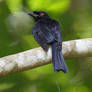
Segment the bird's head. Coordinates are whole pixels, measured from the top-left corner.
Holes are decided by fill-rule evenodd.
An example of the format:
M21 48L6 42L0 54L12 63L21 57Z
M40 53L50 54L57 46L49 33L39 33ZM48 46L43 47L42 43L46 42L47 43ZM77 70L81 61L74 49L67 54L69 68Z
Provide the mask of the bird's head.
M37 21L43 18L49 18L48 14L42 11L32 11L34 12L29 12L28 15L32 16L35 20L36 21Z

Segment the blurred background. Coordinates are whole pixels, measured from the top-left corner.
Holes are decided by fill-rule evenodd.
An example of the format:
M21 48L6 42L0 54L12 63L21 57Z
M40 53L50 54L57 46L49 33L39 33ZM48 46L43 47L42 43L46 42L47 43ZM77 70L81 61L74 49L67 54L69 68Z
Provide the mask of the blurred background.
M34 23L33 19L29 16L28 17L27 12L37 10L45 11L46 12L54 19L60 22L62 26L63 41L65 41L77 39L88 38L92 37L92 0L45 0L47 1L41 0L0 0L0 57L6 56L34 48L39 47L39 46L35 41L32 34L32 30ZM67 65L69 70L69 74L65 74L62 72L54 73L53 71L52 64L47 65L31 70L27 70L29 71L15 73L4 77L0 77L0 92L92 92L92 58L90 57L86 57L82 58L66 60Z

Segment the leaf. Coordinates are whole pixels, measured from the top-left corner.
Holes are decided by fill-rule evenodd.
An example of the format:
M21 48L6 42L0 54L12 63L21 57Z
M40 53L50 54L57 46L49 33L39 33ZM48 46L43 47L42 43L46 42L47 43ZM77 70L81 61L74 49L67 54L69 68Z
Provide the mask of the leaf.
M22 11L22 0L6 0L6 2L8 6L8 7L12 13L14 12L18 12Z

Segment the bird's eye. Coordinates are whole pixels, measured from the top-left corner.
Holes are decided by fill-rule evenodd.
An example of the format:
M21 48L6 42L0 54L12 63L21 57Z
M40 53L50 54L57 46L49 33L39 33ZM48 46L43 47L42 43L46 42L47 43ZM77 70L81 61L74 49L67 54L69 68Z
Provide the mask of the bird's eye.
M40 16L44 16L44 13L40 13Z

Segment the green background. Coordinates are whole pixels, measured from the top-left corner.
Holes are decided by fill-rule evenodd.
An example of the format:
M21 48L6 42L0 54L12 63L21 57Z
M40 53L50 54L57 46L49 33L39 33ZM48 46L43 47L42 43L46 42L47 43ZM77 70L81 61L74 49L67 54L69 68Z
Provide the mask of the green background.
M32 35L32 30L34 23L33 19L29 16L28 17L27 12L37 10L41 10L46 12L54 19L58 21L61 23L62 29L62 34L63 41L85 38L91 38L92 36L92 0L45 0L47 1L41 0L0 0L0 57L7 56L16 53L28 50L34 48L39 47L39 46L35 41ZM86 58L71 59L66 61L69 71L68 75L63 73L64 72L60 72L54 73L53 71L52 64L47 65L31 70L27 70L29 71L15 73L4 77L0 77L0 92L92 92L92 58L90 57L88 58L84 57Z

